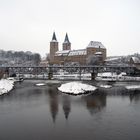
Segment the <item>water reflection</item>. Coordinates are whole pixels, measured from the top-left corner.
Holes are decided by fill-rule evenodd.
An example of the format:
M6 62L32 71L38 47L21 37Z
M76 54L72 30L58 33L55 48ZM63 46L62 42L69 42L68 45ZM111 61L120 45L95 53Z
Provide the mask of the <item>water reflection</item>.
M49 97L49 101L50 111L52 118L52 119L55 124L56 117L58 113L59 108L58 95L56 92L57 92L56 88L55 91L53 88L49 88L48 91Z
M133 91L132 95L131 93L129 97L131 102L134 101L135 102L139 102L140 100L140 91L136 90L134 91Z
M65 119L68 120L70 112L72 111L71 106L72 103L73 105L73 107L79 105L79 111L84 105L92 116L93 114L101 111L106 105L106 94L95 95L93 94L85 96L79 96L77 97L57 92L59 91L55 88L49 88L48 91L49 99L49 103L50 111L52 118L53 122L55 123L58 116L59 108L59 107L62 108L64 115Z
M68 120L69 114L71 110L71 101L69 96L63 96L63 103L62 101L64 114L65 115L65 119Z
M86 101L86 106L92 116L94 113L100 112L106 105L106 94L101 94L103 95L99 94L101 95L91 95L84 97L85 103Z
M57 89L58 88L49 88L48 92L49 96L49 102L50 110L53 122L55 122L59 111L59 107L62 108L66 120L70 119L69 118L69 115L72 111L72 107L73 107L79 104L79 110L84 106L86 107L92 117L95 113L101 112L106 106L107 100L107 96L118 96L125 97L129 97L127 98L131 100L130 101L134 100L135 101L139 101L140 99L140 94L135 94L138 92L134 91L130 93L132 94L123 94L128 92L123 90L121 92L120 88L119 90L116 90L115 88L114 93L113 92L113 90L111 90L113 94L110 93L110 90L109 92L107 91L103 92L98 90L96 94L94 93L90 95L84 96L79 96L77 97L69 95L65 95L64 93L59 93ZM77 100L74 99L77 98ZM73 106L70 105L72 104Z

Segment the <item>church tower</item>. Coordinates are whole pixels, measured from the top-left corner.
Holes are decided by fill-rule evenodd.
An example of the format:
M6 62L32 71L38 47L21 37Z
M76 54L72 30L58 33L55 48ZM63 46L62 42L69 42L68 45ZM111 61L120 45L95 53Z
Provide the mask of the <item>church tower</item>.
M58 51L58 42L56 38L55 32L54 31L52 39L50 43L50 62L53 62L54 60L55 53Z
M71 50L71 44L68 37L67 32L65 38L65 39L63 43L63 50Z

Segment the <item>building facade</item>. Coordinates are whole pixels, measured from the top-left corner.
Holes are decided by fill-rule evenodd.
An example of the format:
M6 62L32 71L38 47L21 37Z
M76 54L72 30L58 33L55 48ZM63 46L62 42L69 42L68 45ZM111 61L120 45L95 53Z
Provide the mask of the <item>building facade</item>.
M64 41L62 45L62 50L59 50L59 44L56 37L55 33L54 31L52 39L50 43L50 64L62 64L74 62L81 64L79 65L84 65L88 64L89 60L89 59L93 59L98 58L99 63L102 64L106 58L106 49L102 43L97 41L91 41L85 49L71 50L71 42L69 40L67 32Z

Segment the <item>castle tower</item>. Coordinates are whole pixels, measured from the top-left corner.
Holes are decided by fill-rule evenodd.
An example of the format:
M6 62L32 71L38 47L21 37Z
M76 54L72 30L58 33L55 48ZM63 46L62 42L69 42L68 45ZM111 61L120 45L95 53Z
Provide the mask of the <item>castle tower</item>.
M65 38L65 39L63 43L63 50L71 50L71 44L68 37L67 32Z
M54 60L55 53L58 51L58 42L56 38L55 32L54 31L52 39L50 43L50 62L53 62Z

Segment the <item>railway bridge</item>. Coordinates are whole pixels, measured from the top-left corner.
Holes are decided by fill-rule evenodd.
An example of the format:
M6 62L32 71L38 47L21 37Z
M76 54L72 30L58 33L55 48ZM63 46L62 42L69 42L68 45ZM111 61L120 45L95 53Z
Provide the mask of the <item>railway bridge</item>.
M27 74L28 76L28 78L34 77L35 78L40 78L42 77L44 79L52 79L53 77L53 75L59 74L63 72L69 74L78 74L80 75L84 73L90 73L91 75L91 79L94 79L97 73L102 72L118 72L116 73L125 72L129 75L132 74L134 74L136 70L136 67L134 66L114 65L98 65L90 66L85 65L83 66L0 66L0 70L2 71L9 76L13 74L24 75L25 79Z

